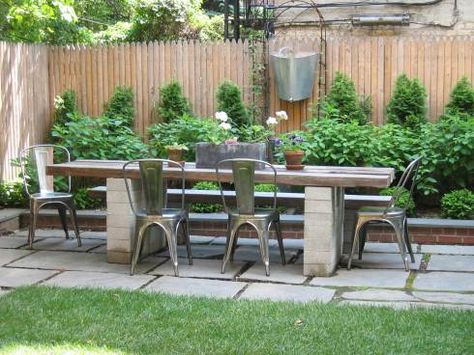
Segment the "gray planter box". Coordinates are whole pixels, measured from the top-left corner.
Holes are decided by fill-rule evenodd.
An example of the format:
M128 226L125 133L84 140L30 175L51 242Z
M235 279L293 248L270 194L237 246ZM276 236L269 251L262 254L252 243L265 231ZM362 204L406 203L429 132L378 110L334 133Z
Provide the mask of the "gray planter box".
M266 160L266 143L249 143L227 144L221 144L217 145L209 143L196 143L196 168L214 168L218 162L225 159L240 158L248 158L262 160ZM264 168L263 164L257 167L261 169Z

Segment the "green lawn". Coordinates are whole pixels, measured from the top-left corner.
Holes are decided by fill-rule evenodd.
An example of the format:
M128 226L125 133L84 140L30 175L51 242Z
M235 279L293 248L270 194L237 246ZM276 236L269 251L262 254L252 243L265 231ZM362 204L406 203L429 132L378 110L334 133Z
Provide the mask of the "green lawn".
M226 354L231 353L260 354L275 353L308 354L390 353L399 354L474 354L474 312L416 309L400 311L384 308L377 308L312 304L305 305L259 301L216 300L199 298L175 297L145 292L107 291L29 287L15 290L0 298L0 354L38 354L65 353L72 354L99 353L152 354L161 353L192 354L201 353Z

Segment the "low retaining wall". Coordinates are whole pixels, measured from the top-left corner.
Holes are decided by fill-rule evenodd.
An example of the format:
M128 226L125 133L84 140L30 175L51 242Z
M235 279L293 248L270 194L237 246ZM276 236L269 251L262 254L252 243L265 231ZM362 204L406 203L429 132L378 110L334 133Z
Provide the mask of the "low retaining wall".
M413 243L426 244L457 244L474 245L474 221L435 219L427 219L409 218L408 222L410 237ZM198 235L221 236L225 235L226 221L226 216L220 213L210 214L192 214L190 226L192 234ZM106 227L106 211L78 211L79 224L82 229L100 230L104 231ZM303 238L303 215L282 215L282 229L284 238L293 239ZM390 227L383 225L369 226L368 235L368 240L380 242L396 242L395 236ZM43 210L38 221L38 228L61 228L56 211ZM245 237L252 237L256 236L251 228L243 227L239 235ZM25 228L28 224L27 212L22 215L20 225Z

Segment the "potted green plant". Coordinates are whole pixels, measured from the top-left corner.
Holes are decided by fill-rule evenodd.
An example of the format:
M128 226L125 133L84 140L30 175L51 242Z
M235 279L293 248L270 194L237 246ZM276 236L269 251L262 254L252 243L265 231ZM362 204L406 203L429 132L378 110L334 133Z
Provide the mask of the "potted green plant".
M187 151L188 150L187 146L183 144L173 143L174 144L165 146L168 155L168 159L179 163L183 166L185 162L183 159L183 151Z
M294 133L289 133L283 135L279 138L275 140L275 144L278 149L282 151L286 162L286 168L289 170L300 170L304 169L304 165L302 164L302 160L304 156L303 144L305 140L302 136Z

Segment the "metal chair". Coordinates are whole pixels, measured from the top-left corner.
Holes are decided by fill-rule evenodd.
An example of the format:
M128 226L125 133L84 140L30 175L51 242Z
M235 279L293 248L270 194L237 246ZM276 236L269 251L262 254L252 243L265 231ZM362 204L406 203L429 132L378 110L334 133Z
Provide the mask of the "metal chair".
M238 238L238 231L243 225L247 224L253 227L257 232L262 260L264 264L266 275L270 276L269 263L269 250L268 243L270 228L274 223L283 266L286 264L280 224L280 215L276 208L277 193L275 188L272 208L267 209L261 208L256 208L254 204L254 185L255 170L258 164L270 168L273 172L273 178L272 182L276 187L276 170L272 165L267 162L253 159L226 159L217 163L216 168L217 181L218 181L225 212L228 214L228 222L226 248L222 264L221 273L224 273L226 265L230 258L232 261ZM236 201L235 207L228 206L222 184L222 177L226 173L222 170L229 166L232 168L232 179L235 187Z
M188 225L188 213L184 207L185 178L184 169L179 163L170 160L162 159L143 159L139 160L135 160L125 163L122 169L124 179L131 208L136 218L135 235L135 248L132 256L131 269L130 274L133 275L142 248L145 231L152 226L157 226L161 228L165 235L167 242L171 259L173 265L175 276L179 276L177 250L177 237L180 225L182 226L187 246L189 264L192 265L192 258ZM182 190L181 208L166 208L166 181L163 176L163 171L165 164L172 168L177 168L181 170ZM130 178L136 173L136 169L128 169L132 164L138 165L139 171L139 180L134 183L139 185L132 193Z
M395 205L400 196L404 192L404 188L408 190L411 198L414 190L416 177L421 158L415 158L407 167L403 173L397 185L397 187L387 207L379 207L369 206L360 208L357 213L357 217L351 253L348 260L347 269L351 269L352 258L355 251L361 235L362 234L359 246L359 259L362 259L362 254L365 242L365 230L366 224L374 221L388 223L394 228L400 252L406 271L409 271L409 263L406 253L407 249L412 263L415 261L408 233L406 212L405 208L396 207Z
M20 164L23 177L24 188L30 199L30 220L28 238L29 249L31 249L34 241L37 218L40 209L45 206L57 207L63 229L68 240L69 236L66 218L66 210L70 211L71 220L75 233L78 247L82 246L78 227L76 210L71 189L71 177L67 177L67 192L58 192L54 191L54 183L53 176L46 175L46 165L54 163L70 162L70 153L65 147L49 144L41 144L28 147L20 152ZM35 183L34 182L36 178L39 192L29 191Z

